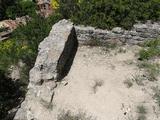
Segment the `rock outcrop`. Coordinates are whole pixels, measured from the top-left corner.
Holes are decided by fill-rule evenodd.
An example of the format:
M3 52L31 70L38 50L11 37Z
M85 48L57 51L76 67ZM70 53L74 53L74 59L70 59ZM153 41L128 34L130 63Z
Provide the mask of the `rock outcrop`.
M90 40L97 39L103 41L103 42L108 41L117 40L123 43L136 44L144 41L145 40L152 39L160 37L160 24L158 23L150 24L152 23L144 24L138 24L134 25L133 29L129 31L130 30L124 30L119 27L114 28L110 31L106 30L96 29L92 27L86 27L78 26L77 25L75 29L73 25L70 21L65 20L61 20L53 26L49 36L42 41L39 46L39 50L37 58L34 66L31 70L30 73L28 89L25 100L22 104L15 116L14 120L56 120L57 111L55 105L53 101L57 101L53 98L56 98L56 94L55 90L58 89L57 84L59 86L63 79L68 73L70 69L77 51L78 46L78 42L84 43ZM65 101L63 99L61 103ZM66 85L66 83L63 84ZM78 35L78 40L77 39ZM54 95L55 92L55 97ZM77 36L76 35L77 32Z
M160 37L160 23L151 23L149 22L145 24L138 23L140 24L135 24L131 30L125 30L119 27L114 28L111 30L107 30L97 29L93 27L75 26L78 39L81 43L85 43L87 41L95 39L100 40L104 42L113 41L113 40L117 41L118 40L123 43L132 44L138 44L146 40L154 39Z
M54 89L55 89L57 85L57 81L60 81L66 76L70 69L76 53L78 45L75 29L72 23L66 20L61 20L53 26L49 36L42 41L39 46L39 52L36 61L35 65L32 70L31 68L30 75L30 82L28 88L28 90L25 101L21 104L21 107L16 114L14 120L47 120L47 118L42 117L46 117L47 113L53 105L52 106L52 101L54 94Z

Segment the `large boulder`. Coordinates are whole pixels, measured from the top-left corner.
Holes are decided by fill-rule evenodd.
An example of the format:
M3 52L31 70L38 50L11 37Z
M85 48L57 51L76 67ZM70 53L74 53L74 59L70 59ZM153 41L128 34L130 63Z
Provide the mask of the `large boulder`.
M49 36L42 41L39 46L39 50L35 65L31 70L30 73L30 82L28 87L28 91L26 95L25 101L21 104L21 107L16 114L14 120L47 120L46 114L47 115L49 115L52 105L53 107L52 102L54 94L54 89L57 85L56 84L64 78L68 73L70 69L76 53L78 45L78 42L74 26L73 25L70 21L65 20L61 20L53 26L51 31L50 32Z

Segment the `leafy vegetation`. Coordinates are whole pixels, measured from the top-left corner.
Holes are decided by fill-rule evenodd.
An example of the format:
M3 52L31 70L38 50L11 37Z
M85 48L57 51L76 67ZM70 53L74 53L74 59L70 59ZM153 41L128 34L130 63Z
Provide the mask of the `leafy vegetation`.
M51 0L51 5L53 9L57 9L59 6L58 0Z
M36 6L32 1L27 0L15 0L11 1L7 0L1 0L0 3L0 9L3 9L3 14L1 14L1 11L0 12L0 19L9 18L13 18L28 15L33 18L29 21L27 21L27 23L28 24L19 26L16 30L14 30L11 37L6 41L0 42L0 69L1 73L0 80L2 84L5 87L0 87L0 88L3 93L0 94L0 112L1 110L0 116L1 114L0 119L4 119L6 116L8 111L12 109L13 107L17 106L19 102L15 103L14 102L22 97L23 98L26 91L26 87L28 83L29 78L29 71L33 66L37 55L39 42L40 43L47 35L48 37L49 31L50 31L53 24L58 21L62 18L61 14L57 13L55 13L46 19L40 16L35 14ZM22 67L18 65L21 61L24 65L20 70L20 79L15 82L11 81L7 76L10 71L11 66L15 66ZM8 88L11 86L16 87L12 89L14 90L9 91ZM8 97L13 95L12 94L15 96L10 98ZM14 95L12 92L15 92ZM19 93L23 93L24 94L19 94ZM5 6L1 6L2 4ZM10 80L10 82L6 82L8 81ZM5 29L0 29L3 30Z
M26 15L32 16L35 15L36 11L35 13L36 6L35 3L29 0L0 0L0 20L6 19L8 18L15 19L16 17L20 17Z
M59 0L59 11L63 16L65 18L71 18L72 21L77 24L89 25L104 29L109 28L107 29L112 29L113 27L118 26L122 27L126 29L130 29L133 25L135 23L138 21L142 21L151 20L155 21L160 20L160 1L158 0L131 0Z
M1 27L0 30L0 32L7 31L8 29L4 27Z
M0 0L0 20L2 20L6 18L7 16L6 15L6 11L9 5L10 6L11 6L15 4L15 0Z
M139 60L141 60L140 64L138 64L139 67L145 69L147 73L148 80L155 81L153 80L157 80L157 78L160 72L160 64L155 62L151 62L150 60L152 59L160 56L160 39L155 39L157 40L152 40L148 41L143 44L143 48L140 50L139 55Z
M52 25L60 19L61 19L61 16L58 14L54 14L54 15L46 19L36 15L34 18L25 25L19 26L12 34L11 38L8 40L0 43L0 57L1 55L0 62L0 69L5 70L11 65L17 65L18 61L20 60L28 66L33 66L38 50L38 46L41 41L47 36L48 36L49 32L51 29Z
M144 43L143 48L139 53L139 60L148 60L154 57L156 57L160 56L160 39L155 39L157 40L151 40Z
M6 16L7 18L16 19L14 18L19 17L27 15L32 16L36 14L36 7L35 3L29 0L15 0L15 4L11 6L9 6L6 10Z
M58 14L54 14L54 15L46 19L36 15L37 16L32 17L32 20L30 21L25 25L19 26L13 33L11 37L6 41L0 42L0 71L4 71L1 74L5 75L2 78L0 75L0 81L4 83L8 77L4 78L9 71L9 69L11 65L18 66L19 68L19 63L21 60L24 64L23 68L21 68L20 75L20 80L18 80L19 83L14 82L12 83L5 84L5 87L0 87L0 88L4 95L0 95L1 99L4 98L2 102L0 99L0 102L2 110L0 110L1 111L5 113L1 116L0 120L1 119L5 116L7 111L16 106L12 106L14 105L18 105L13 102L9 103L11 104L6 104L3 101L8 102L10 101L14 101L14 98L9 99L8 97L14 90L9 93L5 91L7 91L10 85L18 85L18 88L16 87L15 89L20 92L26 91L26 87L28 82L29 71L33 66L37 55L39 42L40 43L47 35L48 37L49 31L50 31L53 24L61 19L61 16ZM16 92L14 93L19 95L15 95L15 99L20 99L18 98L23 97L23 94L19 94ZM7 109L3 111L4 107L3 106ZM20 90L19 88L20 86L21 88ZM0 84L0 85L4 85L2 84Z
M126 29L130 29L133 25L135 23L138 21L142 21L151 20L156 21L160 20L160 1L158 0L140 0L142 1L136 0L84 0L52 0L51 3L53 9L54 9L64 17L62 18L71 19L74 23L78 24L89 25L104 29L109 28L107 29L112 29L113 27L118 26L122 27ZM29 0L1 0L0 3L0 20L6 18L10 18L14 19L16 17L26 15L26 14L32 16L35 14L35 9L37 9L35 3Z

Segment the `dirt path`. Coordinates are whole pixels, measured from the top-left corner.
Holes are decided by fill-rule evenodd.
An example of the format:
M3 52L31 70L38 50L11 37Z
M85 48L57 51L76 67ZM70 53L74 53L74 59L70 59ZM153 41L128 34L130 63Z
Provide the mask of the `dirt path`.
M133 77L133 75L138 74L141 72L136 65L136 59L135 54L138 48L139 47L133 46L134 47L126 46L124 47L126 52L117 52L120 50L114 50L108 54L101 48L96 47L92 48L83 46L79 48L70 72L63 83L58 86L55 92L53 103L58 110L69 110L75 114L77 114L80 112L85 112L87 115L97 119L98 120L159 120L156 112L157 106L151 95L144 91L144 87L141 87L134 83L132 87L128 88L123 82ZM144 106L145 108L144 119L139 117L141 113L138 112L137 109L138 106Z

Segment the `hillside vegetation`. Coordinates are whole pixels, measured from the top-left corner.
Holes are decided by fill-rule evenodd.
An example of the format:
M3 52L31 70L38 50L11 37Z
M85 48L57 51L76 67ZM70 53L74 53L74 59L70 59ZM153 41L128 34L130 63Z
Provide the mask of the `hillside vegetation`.
M34 16L31 21L28 22L27 25L23 26L19 26L13 33L11 37L6 41L0 42L0 72L1 70L0 75L4 77L0 77L1 84L0 85L0 119L6 117L8 110L12 109L15 105L15 101L17 106L19 102L19 98L23 99L25 93L26 93L29 77L29 71L33 66L37 55L39 43L46 37L48 36L49 32L51 29L52 25L60 19L60 16L57 14L54 15L46 19L43 18L39 16ZM11 65L12 66L19 66L20 61L21 62L25 63L24 64L23 68L20 69L20 79L16 82L8 82L6 85L6 81L9 81L7 76L10 72ZM13 85L17 87L12 89L14 90L9 91L8 88L9 87ZM12 96L12 92L18 93L19 94L15 96L10 98L7 96ZM4 86L6 87L1 87Z
M62 14L64 18L71 18L72 21L77 24L91 25L92 26L105 29L107 28L110 29L114 27L118 26L122 27L126 29L130 29L137 21L145 22L147 20L157 21L160 20L160 1L158 0L60 0L59 3L60 4L59 9L60 13Z
M35 11L36 7L37 8L35 3L30 0L0 0L0 20L7 19L15 19L16 17L20 17L25 15L29 15L31 16L35 15L36 12Z

